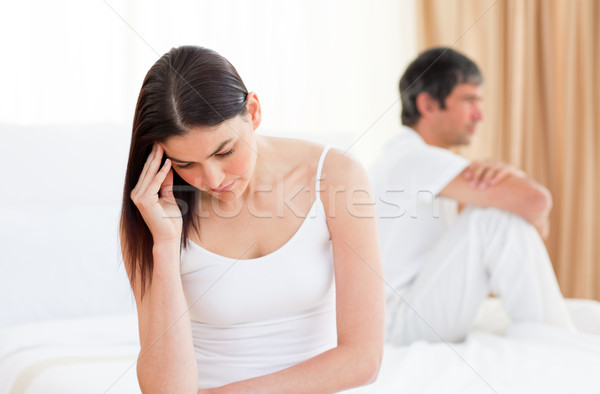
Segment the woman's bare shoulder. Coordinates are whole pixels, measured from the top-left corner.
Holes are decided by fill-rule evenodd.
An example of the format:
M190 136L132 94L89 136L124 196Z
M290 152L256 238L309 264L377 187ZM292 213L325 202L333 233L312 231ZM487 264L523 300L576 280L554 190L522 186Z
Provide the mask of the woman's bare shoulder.
M323 173L325 177L330 179L327 183L331 184L348 182L353 183L366 177L366 172L360 160L351 153L336 148L332 148L328 153L327 157L323 165Z
M299 139L275 137L267 137L269 142L270 150L277 159L282 164L281 168L286 168L287 170L304 168L308 173L315 173L319 159L325 148L325 145L310 141ZM364 182L366 175L365 171L360 160L350 153L336 148L331 148L328 152L323 164L322 173L326 184Z
M291 169L316 167L320 156L325 146L318 143L301 139L280 137L264 136L263 140L271 156L280 164L281 168L286 168L289 172Z
M314 155L314 154L318 155L321 153L325 146L316 142L297 138L265 136L264 138L271 144L271 146L281 151L285 151L289 154L292 153L299 156Z

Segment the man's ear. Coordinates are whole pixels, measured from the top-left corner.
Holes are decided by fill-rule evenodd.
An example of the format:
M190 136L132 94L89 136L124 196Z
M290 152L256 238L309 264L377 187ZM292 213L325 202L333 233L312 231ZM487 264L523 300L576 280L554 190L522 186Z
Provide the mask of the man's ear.
M416 105L417 109L423 118L427 118L435 111L439 109L439 105L437 101L433 98L426 92L422 92L417 95L416 101Z
M261 105L255 92L249 92L246 99L246 109L253 127L253 130L256 130L260 124L262 119Z

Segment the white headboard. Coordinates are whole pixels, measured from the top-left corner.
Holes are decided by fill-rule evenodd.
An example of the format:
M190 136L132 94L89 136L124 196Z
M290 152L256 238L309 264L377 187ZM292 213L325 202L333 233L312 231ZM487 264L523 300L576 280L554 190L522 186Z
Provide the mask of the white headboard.
M117 229L125 167L129 147L130 129L124 126L108 125L85 125L19 126L0 124L0 163L2 170L0 198L0 300L0 326L55 318L89 316L130 312L134 310L134 304L121 260Z

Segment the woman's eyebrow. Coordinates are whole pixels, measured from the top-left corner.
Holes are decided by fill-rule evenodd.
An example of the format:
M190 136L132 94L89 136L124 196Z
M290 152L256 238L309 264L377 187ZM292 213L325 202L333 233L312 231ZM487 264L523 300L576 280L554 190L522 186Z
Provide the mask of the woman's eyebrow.
M221 143L217 149L211 154L207 157L207 159L213 156L223 149L232 139L230 138ZM188 161L175 158L165 154L165 156L169 159L174 162L180 163L191 164L195 162L191 161Z
M174 162L189 164L194 163L190 161L181 160L176 158L174 158L170 156L165 154L166 158L167 158Z

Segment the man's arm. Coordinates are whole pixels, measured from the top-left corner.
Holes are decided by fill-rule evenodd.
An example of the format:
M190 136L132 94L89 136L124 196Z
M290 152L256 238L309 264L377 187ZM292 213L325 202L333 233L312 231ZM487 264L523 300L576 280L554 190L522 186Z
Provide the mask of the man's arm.
M552 207L552 198L550 192L543 186L536 182L521 171L515 169L507 171L507 165L499 166L498 162L489 161L485 164L477 162L468 167L443 188L439 195L456 200L462 205L475 205L485 207L495 207L519 215L536 227L542 237L547 237L549 230L549 214ZM501 174L497 177L489 175L494 173Z

